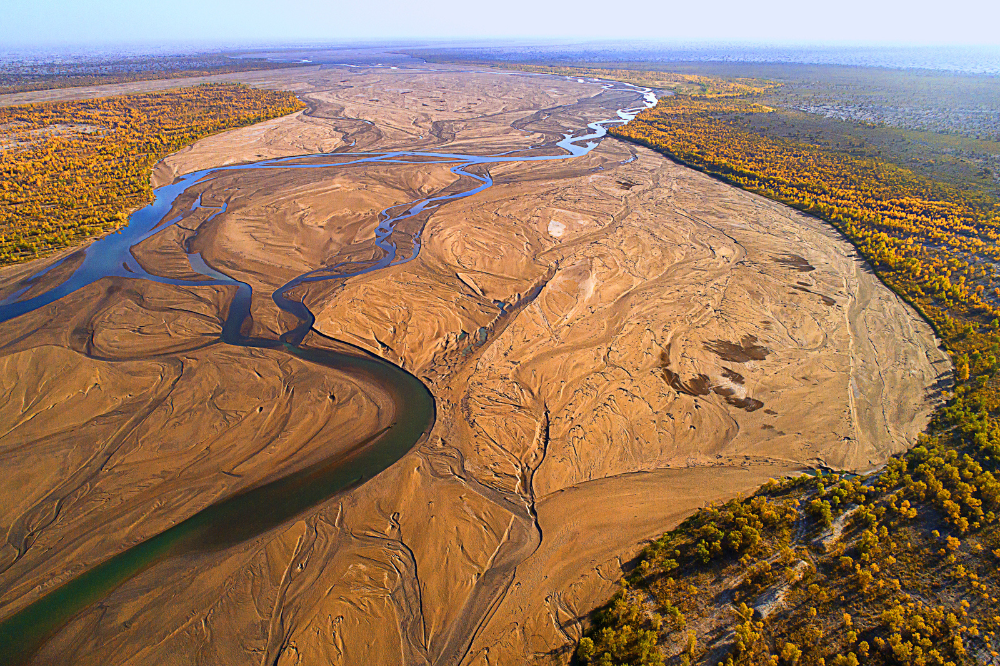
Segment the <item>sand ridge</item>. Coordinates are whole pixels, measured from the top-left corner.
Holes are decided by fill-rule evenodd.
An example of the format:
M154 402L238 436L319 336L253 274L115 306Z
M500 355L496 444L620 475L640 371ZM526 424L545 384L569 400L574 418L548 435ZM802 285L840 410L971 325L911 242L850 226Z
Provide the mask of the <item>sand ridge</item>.
M567 659L564 649L579 633L579 616L603 598L638 547L704 503L751 490L769 477L816 465L864 469L903 449L923 427L950 369L929 328L874 277L836 233L818 221L671 163L650 151L607 139L593 153L574 160L489 166L494 187L425 216L420 257L394 269L301 289L320 333L369 349L420 376L435 394L439 417L429 439L378 478L239 548L166 562L145 572L78 617L38 654L38 664L72 655L74 663L260 663L511 664ZM28 602L41 588L119 549L122 532L137 539L254 480L270 478L379 427L379 391L276 353L213 346L228 296L225 289L103 281L2 329L5 388L19 388L2 406L6 460L4 470L34 492L2 502L8 567L0 576L0 614ZM293 88L311 104L306 112L204 140L161 163L153 177L157 185L206 166L322 151L420 149L484 154L549 145L564 133L612 115L628 96L576 81L452 70L439 72L351 68L305 68L247 75L255 83ZM185 274L178 243L192 243L211 265L255 286L253 325L259 333L284 330L268 291L305 269L367 254L378 211L432 192L466 186L440 165L249 174L235 171L203 186L204 197L230 206L210 224L194 218L136 248L137 259L175 277ZM55 409L76 419L68 429L46 415ZM20 266L1 273L5 286L18 284Z

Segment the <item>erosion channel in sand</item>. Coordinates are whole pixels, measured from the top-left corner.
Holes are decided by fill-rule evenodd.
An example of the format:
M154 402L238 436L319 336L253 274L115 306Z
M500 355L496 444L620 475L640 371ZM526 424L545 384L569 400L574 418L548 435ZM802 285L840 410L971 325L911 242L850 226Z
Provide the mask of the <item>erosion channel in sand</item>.
M345 464L344 489L276 525L260 514L191 537L71 617L31 657L32 664L130 665L354 664L460 666L566 663L587 612L605 600L642 546L705 504L751 491L769 478L819 467L867 470L911 445L948 385L949 364L926 323L877 280L842 237L820 221L670 162L652 151L583 128L643 105L644 91L599 82L416 63L390 67L346 67L329 65L210 77L296 92L309 106L303 112L203 139L156 165L157 211L85 249L0 269L0 300L32 310L0 324L0 618L12 618L80 576L230 500L271 509L266 489L282 492L330 462ZM148 90L181 84L177 80L47 92L44 99ZM433 425L420 424L407 389L433 402ZM374 454L403 426L413 428L401 454ZM365 454L390 467L365 476L349 456ZM303 357L308 353L343 355L333 368ZM79 289L51 293L77 274Z
M282 477L211 505L169 529L122 552L64 584L0 622L0 664L24 664L45 640L77 613L155 563L172 556L231 547L278 526L341 491L357 485L381 472L407 453L433 426L435 402L426 387L412 374L362 350L337 351L302 346L303 340L313 329L315 317L303 301L289 296L303 284L355 277L412 260L419 254L421 226L410 230L398 224L449 202L474 195L493 185L490 175L471 173L469 167L509 162L559 160L584 155L598 145L608 125L626 122L642 109L654 105L657 99L650 89L593 80L607 89L631 90L641 94L642 106L617 110L617 118L589 123L590 134L567 134L555 144L566 153L553 155L472 155L438 152L400 151L378 154L338 153L297 156L193 172L155 190L153 203L133 214L125 228L86 247L82 260L63 282L30 296L33 284L71 258L64 258L22 281L26 284L0 301L0 324L39 309L102 279L113 277L143 279L175 286L235 286L220 338L234 346L279 349L355 378L373 381L389 394L396 413L391 424L349 449ZM279 309L292 317L296 324L276 339L244 335L243 330L251 317L252 287L208 266L199 252L185 250L192 271L208 278L197 280L165 277L149 271L131 254L137 245L190 216L207 211L206 223L227 209L225 205L209 206L189 191L224 172L269 169L333 169L372 164L447 164L455 175L473 181L473 186L382 210L374 241L380 252L369 260L341 262L302 274L273 292L272 297ZM410 249L408 253L399 253L400 246ZM184 211L182 198L190 200Z

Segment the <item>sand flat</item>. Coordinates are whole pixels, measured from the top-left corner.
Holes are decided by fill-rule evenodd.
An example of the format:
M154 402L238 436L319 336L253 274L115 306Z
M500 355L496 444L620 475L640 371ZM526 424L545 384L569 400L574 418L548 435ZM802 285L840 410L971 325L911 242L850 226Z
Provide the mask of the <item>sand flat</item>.
M865 470L908 446L941 396L933 391L951 370L929 327L874 277L837 233L817 220L685 169L648 150L606 138L599 148L576 160L492 165L494 187L425 216L419 258L396 268L301 289L320 333L366 348L420 376L437 399L437 423L426 442L371 481L240 547L162 562L124 585L53 638L36 659L45 664L72 655L74 663L242 663L517 664L567 660L566 646L580 633L579 616L613 590L613 582L642 545L705 503L749 491L768 478L819 465ZM0 615L28 603L42 587L117 551L122 532L139 539L248 484L279 475L377 429L386 412L377 389L277 354L211 345L229 296L224 288L180 288L121 279L93 285L46 310L1 326L4 394L18 390L0 409L13 423L0 445L25 453L2 464L34 493L0 502L8 544L0 584ZM311 104L306 112L205 139L158 165L155 184L204 167L321 151L417 149L487 154L548 144L587 123L609 117L629 95L574 81L436 67L447 71L305 68L244 75L251 83L293 89ZM143 265L183 278L177 243L190 241L211 265L255 286L255 333L276 335L285 325L269 298L270 290L311 267L369 256L378 210L463 185L442 165L379 166L315 171L233 174L205 186L207 200L227 201L227 213L150 239L135 251ZM74 418L72 433L44 414L60 411ZM5 287L18 283L24 267L0 270ZM55 391L50 369L67 366ZM53 497L68 497L51 521Z

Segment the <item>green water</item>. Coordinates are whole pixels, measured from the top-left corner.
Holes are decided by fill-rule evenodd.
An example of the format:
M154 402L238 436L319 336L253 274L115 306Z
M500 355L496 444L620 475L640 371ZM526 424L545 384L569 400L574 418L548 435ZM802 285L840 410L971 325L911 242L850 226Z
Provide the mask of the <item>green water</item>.
M395 420L389 427L353 448L272 482L245 491L210 506L171 528L114 556L48 593L22 610L0 622L0 664L13 666L27 663L48 639L78 613L102 599L131 578L169 557L223 549L239 544L276 527L344 490L358 485L378 474L408 452L433 424L435 411L434 400L427 388L412 374L373 356L364 356L284 345L284 349L295 356L345 373L353 377L374 381L389 393L396 407Z

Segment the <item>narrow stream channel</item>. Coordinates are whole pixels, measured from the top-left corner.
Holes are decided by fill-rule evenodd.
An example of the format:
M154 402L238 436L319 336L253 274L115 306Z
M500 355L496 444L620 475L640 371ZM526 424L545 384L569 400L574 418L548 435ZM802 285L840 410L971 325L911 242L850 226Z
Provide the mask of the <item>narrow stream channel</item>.
M434 398L415 376L380 358L364 352L344 353L302 346L304 338L312 329L315 317L305 304L288 296L291 291L304 283L344 279L412 261L420 251L420 231L406 237L414 249L407 257L398 253L397 223L455 200L475 195L493 185L491 177L467 171L470 167L500 163L559 160L585 155L598 145L610 125L626 123L642 110L656 104L656 96L650 89L590 79L603 84L606 90L641 93L642 105L616 111L618 117L589 124L590 133L579 136L566 135L557 145L569 154L552 156L508 155L483 156L438 152L333 153L282 158L194 172L154 191L154 202L132 214L126 227L90 244L75 272L67 280L43 293L21 300L33 281L59 264L53 265L29 278L29 286L0 301L0 324L50 304L101 279L109 277L142 279L179 286L228 286L236 288L220 337L221 342L239 346L275 349L359 379L375 382L388 392L397 411L393 423L354 448L279 479L241 492L211 505L165 531L119 553L65 583L0 622L0 665L26 664L47 640L76 615L133 577L169 557L228 548L265 533L344 490L356 486L380 473L406 454L433 427L435 412ZM131 248L200 209L211 210L208 220L226 211L224 207L205 206L198 197L187 212L165 220L181 194L226 172L268 169L337 169L374 163L405 164L452 164L451 173L473 180L474 186L459 193L429 197L381 211L375 244L383 251L379 260L323 267L296 277L271 294L276 306L299 322L277 339L244 336L241 331L250 313L253 288L207 265L199 253L186 252L192 268L206 280L170 279L147 272L134 257Z

